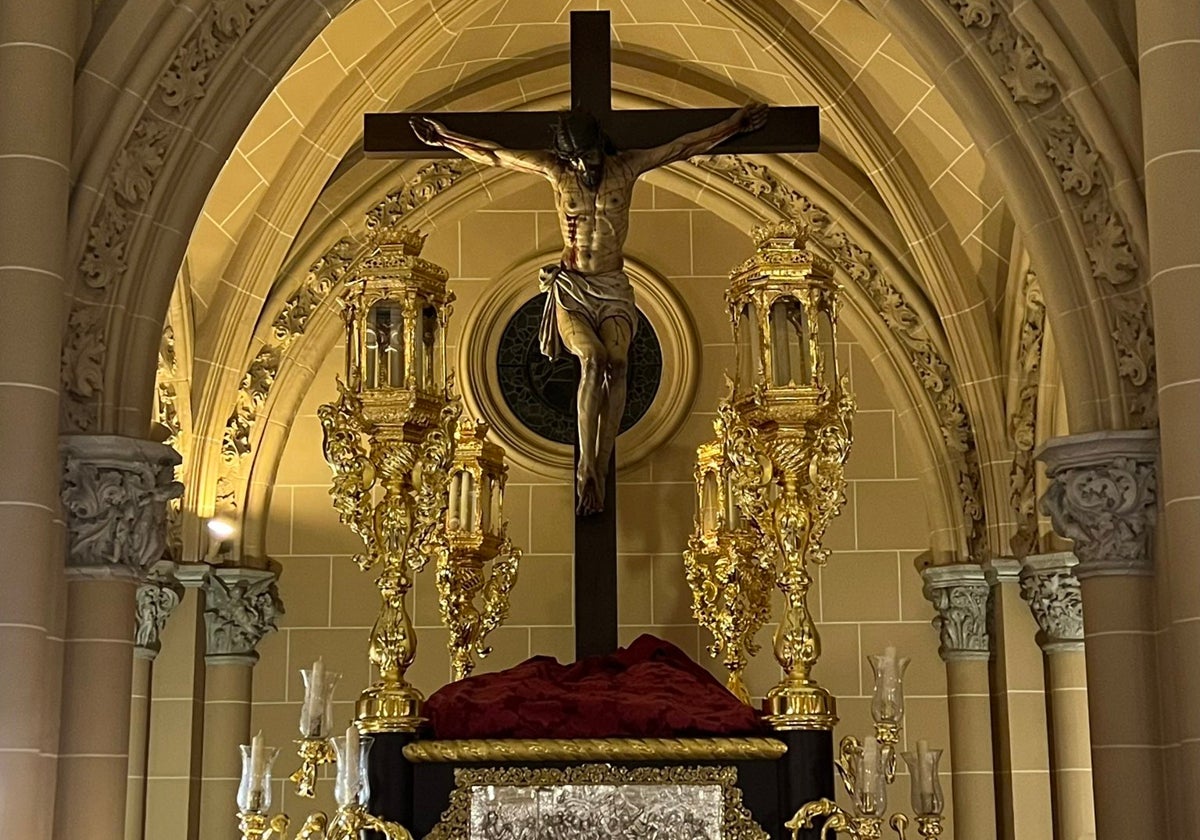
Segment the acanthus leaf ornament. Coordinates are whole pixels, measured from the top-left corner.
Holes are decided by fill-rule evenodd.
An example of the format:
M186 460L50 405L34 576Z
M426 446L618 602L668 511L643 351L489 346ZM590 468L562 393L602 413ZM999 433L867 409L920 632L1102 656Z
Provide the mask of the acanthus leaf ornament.
M1083 609L1080 583L1073 570L1078 561L1072 553L1065 552L1056 554L1030 555L1023 560L1020 576L1021 595L1028 603L1039 628L1038 643L1047 653L1081 649L1084 636Z
M1009 474L1009 503L1017 518L1017 530L1009 541L1014 557L1023 557L1035 549L1037 541L1037 523L1034 452L1036 441L1037 404L1045 327L1045 307L1036 275L1030 270L1024 277L1023 302L1020 311L1021 324L1018 341L1017 358L1020 369L1013 374L1017 380L1016 404L1009 409L1008 426L1014 452Z
M960 563L951 565L933 566L923 569L924 593L937 613L932 623L939 634L940 643L939 653L944 660L989 658L991 649L989 612L991 608L990 587L982 567L972 563Z
M169 567L161 574L155 573L138 587L136 595L134 642L137 655L152 661L161 650L160 636L171 614L179 606L185 589L172 575Z
M1117 574L1150 574L1152 570L1152 543L1157 514L1156 460L1157 436L1151 432L1126 431L1088 434L1054 439L1043 445L1037 456L1045 462L1049 485L1040 502L1042 511L1050 517L1056 533L1074 542L1073 551L1080 561L1074 572L1081 579L1094 575Z

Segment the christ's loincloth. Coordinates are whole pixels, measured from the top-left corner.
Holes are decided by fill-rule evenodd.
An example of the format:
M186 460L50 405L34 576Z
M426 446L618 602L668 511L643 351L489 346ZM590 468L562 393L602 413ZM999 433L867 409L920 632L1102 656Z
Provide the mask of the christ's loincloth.
M618 270L596 274L588 274L556 264L542 267L540 274L540 289L548 294L539 331L540 350L550 359L558 358L564 348L557 320L557 312L560 308L584 319L599 337L601 323L608 318L623 318L629 326L631 340L636 329L637 317L633 290L625 271Z

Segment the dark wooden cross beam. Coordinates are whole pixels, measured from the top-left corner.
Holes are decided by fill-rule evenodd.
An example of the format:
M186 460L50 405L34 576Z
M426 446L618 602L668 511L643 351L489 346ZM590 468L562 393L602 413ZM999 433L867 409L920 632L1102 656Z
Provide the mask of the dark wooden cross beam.
M672 141L682 134L714 125L734 113L732 108L613 110L611 103L611 47L608 11L574 11L570 19L571 50L570 57L571 105L589 109L618 149L651 148ZM551 130L558 113L543 111L493 111L487 112L405 113L369 113L365 115L364 150L367 156L398 158L458 157L458 153L442 148L432 148L419 141L409 123L413 116L429 116L443 123L448 129L495 142L514 150L545 150L551 147ZM771 107L766 124L755 132L732 136L714 149L714 153L756 154L761 153L816 152L819 144L819 119L817 106Z
M611 47L608 11L574 11L570 19L571 105L589 109L618 150L655 147L672 141L683 134L712 126L734 113L732 108L613 110L611 102ZM577 657L614 652L618 644L617 603L616 474L614 453L607 478L605 510L599 514L575 517L575 616ZM365 115L364 150L367 156L398 158L459 157L454 151L426 146L413 132L410 121L415 115L434 118L454 132L489 140L511 150L545 150L551 147L551 132L558 112L490 112L402 113L370 113ZM817 151L819 144L819 118L817 106L770 108L766 125L751 133L735 135L713 149L713 153L751 154Z

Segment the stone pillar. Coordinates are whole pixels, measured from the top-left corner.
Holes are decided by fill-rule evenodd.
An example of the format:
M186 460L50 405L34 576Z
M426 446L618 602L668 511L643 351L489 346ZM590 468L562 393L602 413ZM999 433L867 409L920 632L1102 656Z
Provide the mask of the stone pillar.
M977 564L961 563L929 567L923 570L924 594L938 613L932 622L940 635L939 651L947 670L954 836L976 840L997 840L997 815L994 778L990 679L989 587L983 568Z
M990 587L992 627L992 658L990 662L995 737L994 747L1000 834L1006 840L1053 840L1050 766L1043 658L1034 639L1037 628L1021 595L1019 576L1022 565L1013 557L995 557L985 565L985 574Z
M130 720L128 787L126 799L125 840L144 840L146 832L145 814L147 790L147 773L150 727L150 704L153 661L161 650L160 636L170 615L179 604L184 590L174 578L175 563L161 560L154 568L146 582L139 586L136 595L134 660Z
M249 743L251 735L252 670L258 659L256 646L265 634L276 629L275 620L283 611L278 595L275 572L238 568L215 569L210 578L206 592L205 618L207 641L204 722L203 778L200 807L199 840L227 840L235 823L236 793L241 769L239 745Z
M1194 0L1136 0L1136 12L1144 156L1144 182L1149 240L1149 285L1152 304L1162 457L1160 482L1166 549L1158 556L1159 630L1167 630L1164 664L1169 664L1172 685L1163 684L1164 707L1173 711L1167 747L1171 837L1192 839L1200 836L1200 740L1200 566L1195 553L1200 541L1200 453L1196 446L1196 426L1200 411L1200 294L1200 238L1195 235L1195 220L1200 217L1200 91L1190 82L1200 71L1200 18Z
M33 840L46 840L52 834L58 746L61 649L58 609L62 586L63 536L58 518L60 346L64 312L64 264L66 252L74 72L76 3L5 3L0 6L0 101L20 104L18 120L14 105L0 127L0 344L0 529L5 545L0 554L0 710L0 772L4 833Z
M1044 654L1048 687L1047 693L1052 745L1051 764L1054 801L1054 835L1057 840L1068 840L1095 835L1095 815L1092 781L1082 600L1079 582L1073 570L1078 561L1070 552L1025 556L1020 576L1022 597L1027 601L1038 626L1037 641Z
M165 444L111 435L66 436L60 444L63 458L62 504L68 531L67 590L67 623L64 641L64 674L54 835L65 840L84 836L92 840L124 840L136 585L161 557L165 546L166 501L181 494L183 487L172 478L180 456Z
M1157 437L1154 431L1114 431L1091 433L1052 439L1042 446L1037 456L1044 462L1049 486L1040 503L1058 535L1072 540L1082 598L1097 840L1123 840L1135 836L1166 837L1166 811L1159 708L1154 584L1151 555L1156 514L1156 467Z

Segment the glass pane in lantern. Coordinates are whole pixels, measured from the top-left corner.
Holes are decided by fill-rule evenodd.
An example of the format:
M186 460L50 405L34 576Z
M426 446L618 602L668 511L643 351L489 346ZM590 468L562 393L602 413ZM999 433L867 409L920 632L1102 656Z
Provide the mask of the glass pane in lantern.
M427 305L422 308L420 323L421 329L418 338L420 348L419 352L422 363L420 371L420 381L423 387L428 390L434 390L438 388L440 383L440 341L437 311L435 307Z
M718 491L718 485L716 475L711 471L704 474L699 502L700 502L700 521L702 530L711 533L717 529L717 514L719 502Z
M461 490L462 472L455 472L451 476L448 495L447 514L447 529L453 531L461 530L462 526L459 504Z
M492 496L492 488L493 482L491 478L485 474L482 479L481 486L480 510L481 528L482 532L490 532L491 528Z
M459 505L458 511L462 529L468 531L475 530L475 504L474 477L472 473L468 471L460 472Z
M757 315L753 303L748 302L744 305L740 315L736 333L737 349L737 385L740 390L749 390L756 380L758 354L759 350Z
M822 383L832 386L836 385L838 368L837 359L837 351L833 326L828 310L822 309L817 316L819 351L821 355L822 371Z
M781 297L772 304L770 316L771 332L772 384L777 387L805 385L811 381L811 365L808 324L802 304L793 297Z
M740 510L737 504L732 483L727 473L724 483L724 490L726 506L726 521L728 529L733 530L740 528L741 524L741 519Z
M499 534L502 527L503 519L502 505L503 493L502 485L498 480L492 488L491 497L491 521L495 532Z
M394 301L380 301L373 306L368 316L365 369L366 388L404 388L404 370L403 309Z

